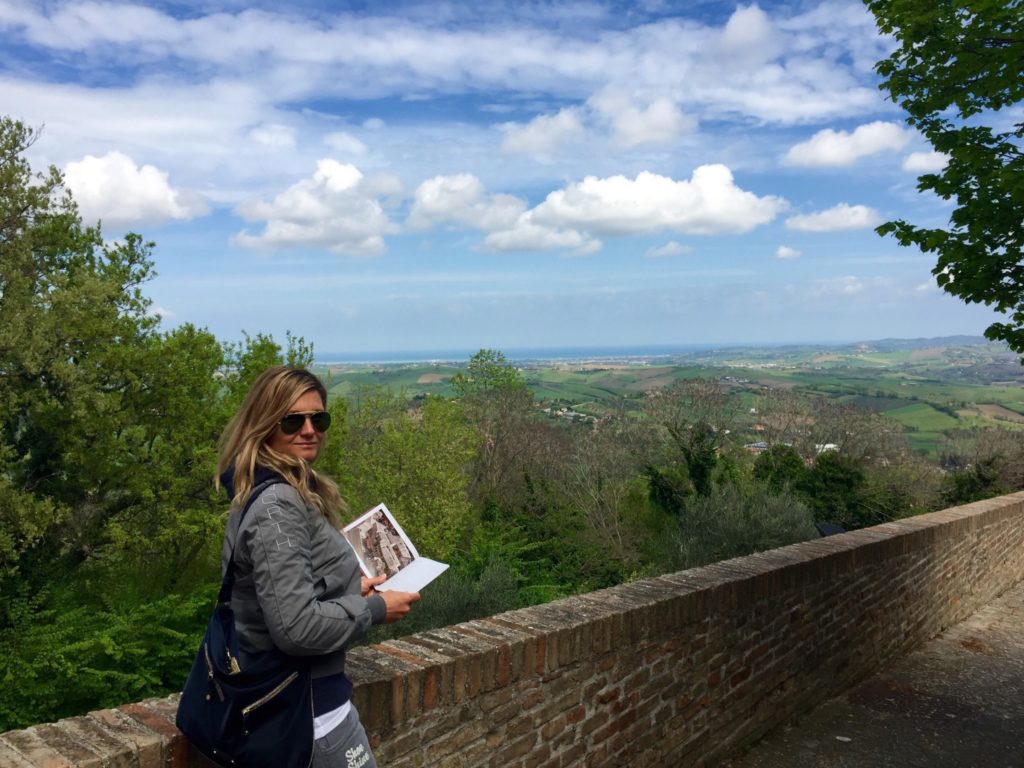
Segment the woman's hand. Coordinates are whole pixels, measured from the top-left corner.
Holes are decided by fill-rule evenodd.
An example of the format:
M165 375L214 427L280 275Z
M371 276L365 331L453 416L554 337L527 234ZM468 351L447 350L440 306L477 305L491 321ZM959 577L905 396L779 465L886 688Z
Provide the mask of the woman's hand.
M380 575L372 578L361 577L361 581L360 590L362 597L368 597L375 592L374 587L384 582L388 578L384 575Z
M410 609L412 603L420 600L420 594L417 592L405 592L388 590L378 593L380 597L384 600L387 610L386 618L383 623L392 623L399 620L407 615Z

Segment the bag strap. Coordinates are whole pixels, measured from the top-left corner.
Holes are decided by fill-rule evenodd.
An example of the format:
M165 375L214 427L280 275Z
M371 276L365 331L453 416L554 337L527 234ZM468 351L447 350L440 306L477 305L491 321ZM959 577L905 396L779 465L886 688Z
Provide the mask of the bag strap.
M232 547L231 553L222 583L218 597L218 604L230 603L231 596L235 579L235 570L234 551L237 544L237 532L239 532L246 513L262 492L272 485L287 482L279 477L275 477L261 483L252 490L246 503L241 510L238 516L238 523L235 541Z

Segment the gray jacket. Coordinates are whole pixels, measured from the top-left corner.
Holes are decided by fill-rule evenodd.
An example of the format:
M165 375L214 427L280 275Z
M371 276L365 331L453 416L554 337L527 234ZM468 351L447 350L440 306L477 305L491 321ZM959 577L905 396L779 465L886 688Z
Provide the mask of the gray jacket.
M283 482L265 488L246 513L240 531L238 509L233 509L227 522L222 553L222 569L226 569L233 546L236 578L231 601L244 666L245 654L277 648L289 655L318 657L313 662L312 673L315 678L337 673L344 670L344 648L365 633L370 625L384 621L387 606L379 595L364 598L360 594L360 570L354 553L342 534L315 508L307 506L293 487Z

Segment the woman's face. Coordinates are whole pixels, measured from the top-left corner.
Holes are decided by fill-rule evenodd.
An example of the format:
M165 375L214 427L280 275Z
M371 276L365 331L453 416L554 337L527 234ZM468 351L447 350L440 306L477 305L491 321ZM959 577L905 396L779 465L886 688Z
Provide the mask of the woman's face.
M292 434L286 434L278 425L267 442L268 446L275 451L304 459L309 462L315 461L320 451L324 434L315 430L309 418L306 418L298 431ZM310 414L325 410L324 405L319 393L315 390L309 390L293 402L288 410L288 414Z

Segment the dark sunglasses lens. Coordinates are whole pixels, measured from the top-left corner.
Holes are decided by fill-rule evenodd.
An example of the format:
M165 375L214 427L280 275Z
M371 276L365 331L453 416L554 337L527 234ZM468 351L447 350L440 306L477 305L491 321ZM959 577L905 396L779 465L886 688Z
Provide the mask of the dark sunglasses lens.
M315 430L319 432L326 432L331 424L331 417L329 413L325 411L321 411L313 414L310 417L311 422Z
M295 413L287 415L280 420L279 424L283 433L289 435L294 434L301 430L308 415ZM331 423L331 417L329 413L324 411L309 414L308 416L314 429L319 432L326 432Z
M305 415L301 414L289 414L282 418L279 423L282 432L289 435L294 434L301 429L305 421Z

